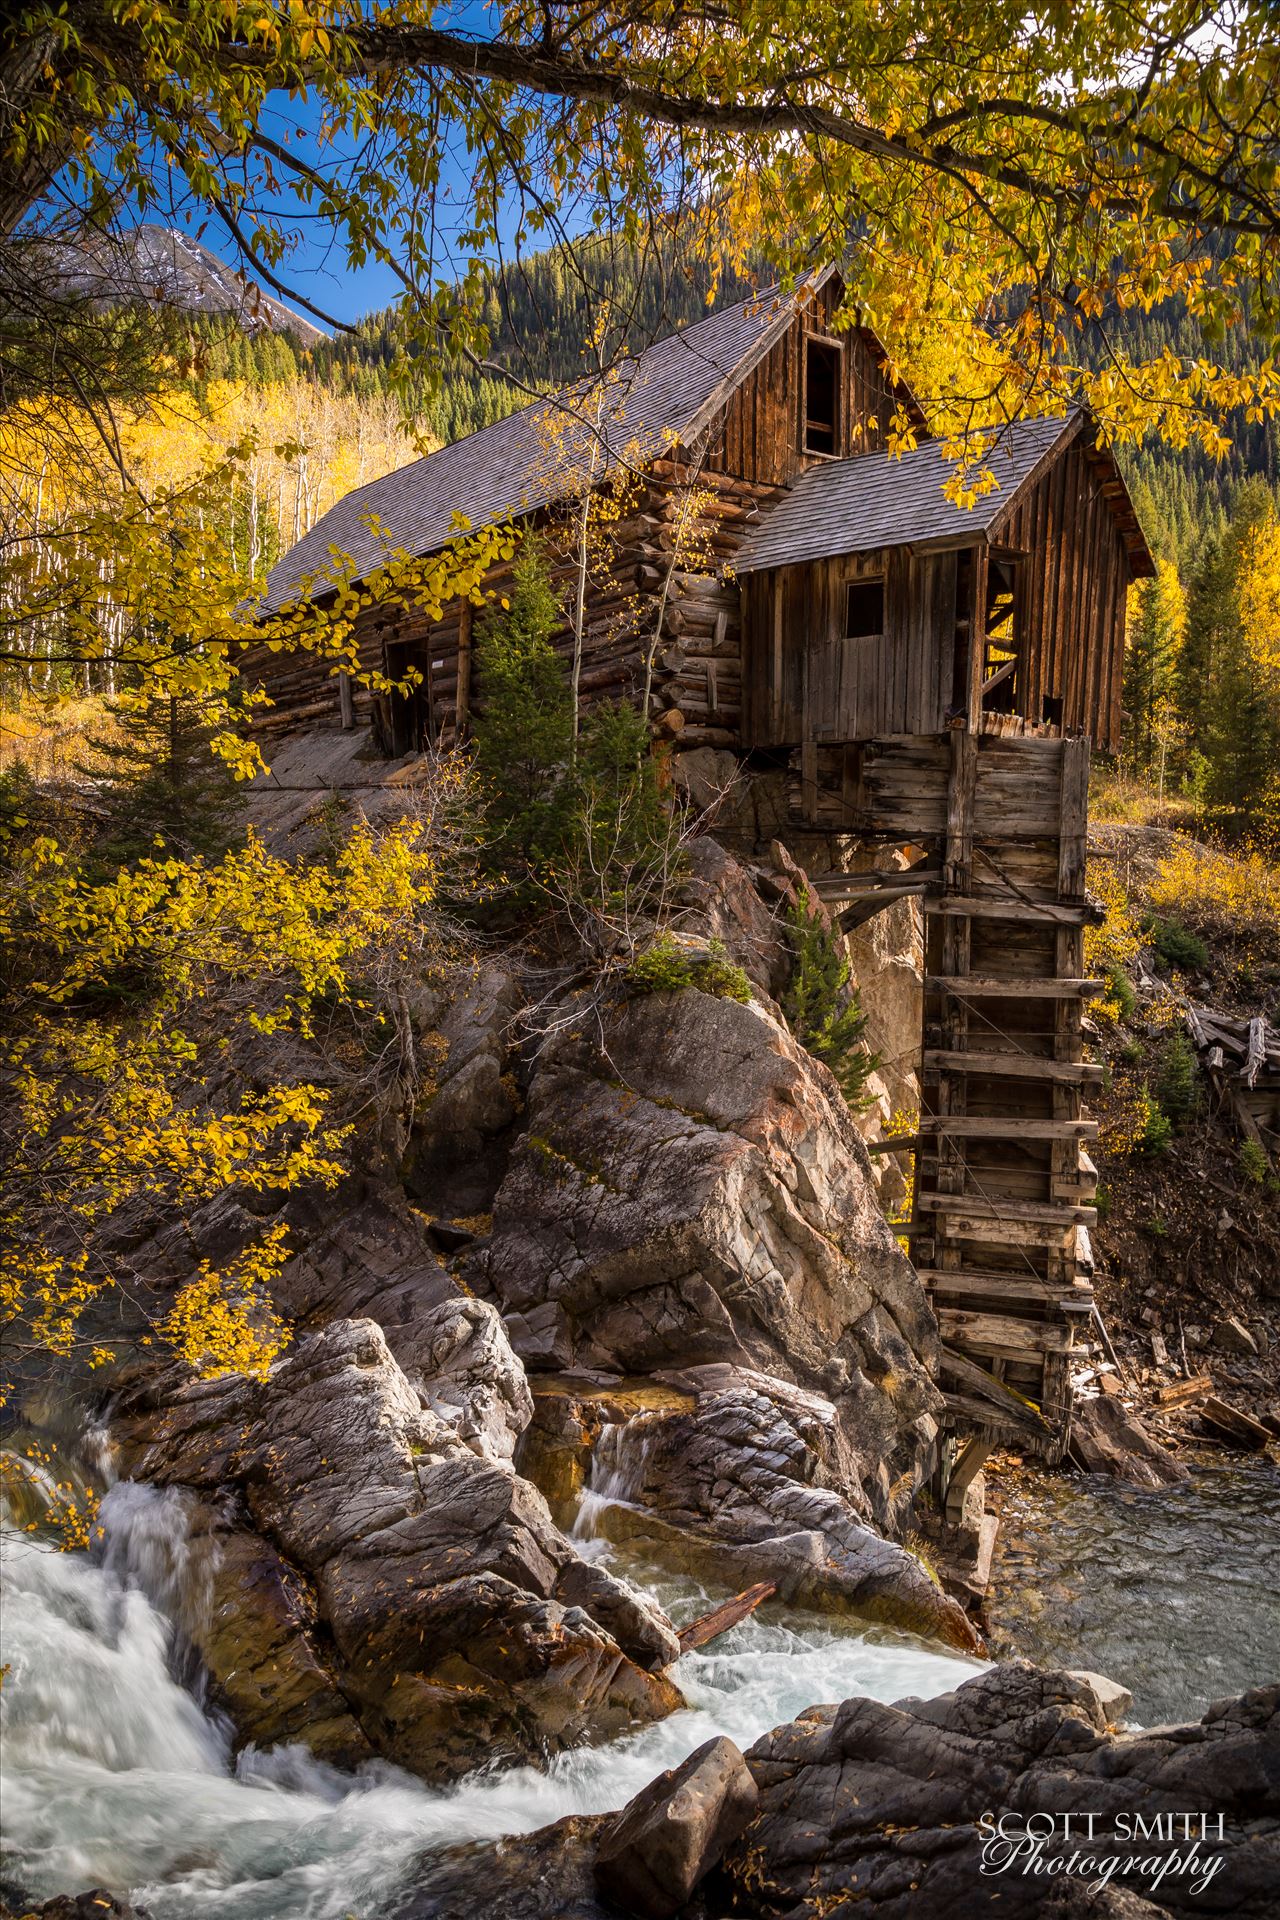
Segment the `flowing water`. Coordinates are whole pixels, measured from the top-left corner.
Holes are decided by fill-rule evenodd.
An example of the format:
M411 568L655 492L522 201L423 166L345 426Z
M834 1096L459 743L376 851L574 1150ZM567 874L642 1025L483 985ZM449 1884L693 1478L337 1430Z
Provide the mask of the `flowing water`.
M199 1564L189 1552L181 1498L123 1484L105 1500L106 1550L89 1557L12 1530L4 1538L3 1657L11 1666L3 1691L5 1880L11 1892L36 1897L100 1886L134 1897L157 1920L335 1920L352 1913L374 1920L412 1871L421 1878L423 1849L539 1827L567 1813L612 1809L713 1734L727 1733L743 1746L812 1704L864 1693L889 1701L909 1693L935 1694L963 1681L978 1665L887 1632L845 1633L815 1616L755 1617L680 1663L675 1672L689 1709L608 1746L562 1754L549 1764L472 1777L449 1791L434 1791L385 1765L344 1776L295 1748L232 1759L230 1732L174 1674L182 1670L166 1609L198 1602ZM630 1572L686 1619L721 1597L632 1565Z
M377 1920L409 1880L429 1881L429 1849L539 1827L566 1814L612 1809L716 1732L744 1746L812 1704L864 1693L886 1700L952 1688L979 1665L885 1631L843 1632L829 1620L768 1607L677 1667L688 1709L611 1745L565 1753L546 1765L476 1775L450 1790L432 1790L385 1764L344 1775L295 1748L233 1758L230 1729L208 1710L170 1619L202 1604L203 1563L189 1546L181 1496L123 1483L104 1501L105 1546L94 1554L68 1553L18 1530L4 1535L4 1635L5 1891L38 1897L100 1885L133 1897L158 1920ZM997 1573L992 1618L1003 1646L1047 1663L1095 1667L1131 1687L1138 1721L1196 1716L1210 1700L1280 1671L1280 1482L1273 1468L1199 1468L1188 1486L1147 1494L1105 1480L1028 1477L1006 1492L1006 1541ZM630 1494L636 1467L620 1434L602 1452L574 1529L579 1545L653 1593L679 1623L724 1597L620 1555L595 1533L599 1512Z
M1280 1677L1280 1473L1272 1464L1197 1465L1188 1483L1157 1490L1139 1489L1103 1476L1025 1476L1007 1496L989 1611L997 1645L1046 1664L1091 1668L1125 1684L1134 1694L1133 1718L1144 1725L1198 1718L1213 1700Z

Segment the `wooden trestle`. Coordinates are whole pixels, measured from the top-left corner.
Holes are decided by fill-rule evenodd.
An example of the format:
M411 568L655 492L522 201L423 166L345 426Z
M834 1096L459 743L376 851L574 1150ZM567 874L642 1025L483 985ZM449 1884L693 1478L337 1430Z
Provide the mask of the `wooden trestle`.
M1093 1305L1090 1233L1097 1173L1086 1150L1098 1127L1083 1114L1084 1099L1103 1071L1083 1060L1082 1018L1085 999L1102 985L1084 978L1083 934L1093 912L1084 896L1089 742L1044 735L953 731L938 737L901 737L808 752L792 797L795 823L912 848L907 870L824 875L819 890L848 927L905 893L919 895L924 909L926 958L919 1131L899 1146L916 1152L911 1253L939 1316L944 1384L955 1427L980 1445L1011 1444L1051 1461L1062 1456L1069 1435L1071 1354L1087 1335Z

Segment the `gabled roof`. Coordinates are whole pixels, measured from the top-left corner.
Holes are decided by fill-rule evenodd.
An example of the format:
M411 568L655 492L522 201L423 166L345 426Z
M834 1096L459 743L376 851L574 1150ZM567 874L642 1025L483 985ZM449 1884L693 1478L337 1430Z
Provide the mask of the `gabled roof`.
M944 483L954 468L941 441L926 441L898 458L880 450L806 470L748 539L733 563L740 574L882 548L916 545L970 545L981 539L996 540L1024 491L1033 484L1047 464L1089 426L1086 414L1077 410L1064 417L1021 420L1004 429L984 460L998 484L968 509L955 506L944 494ZM1111 455L1091 446L1091 456L1105 468L1104 490L1125 539L1134 576L1151 574L1152 559Z
M680 441L688 445L783 334L802 302L823 286L835 270L828 268L788 293L774 286L662 339L609 374L602 418L585 420L567 405L580 387L537 403L344 496L281 560L269 575L263 611L279 610L310 578L317 581L329 569L331 549L353 560L357 579L375 569L397 547L419 556L439 549L452 537L457 513L477 529L531 511L578 492L589 475L596 484L610 468L652 460ZM379 523L381 534L370 532L371 518Z

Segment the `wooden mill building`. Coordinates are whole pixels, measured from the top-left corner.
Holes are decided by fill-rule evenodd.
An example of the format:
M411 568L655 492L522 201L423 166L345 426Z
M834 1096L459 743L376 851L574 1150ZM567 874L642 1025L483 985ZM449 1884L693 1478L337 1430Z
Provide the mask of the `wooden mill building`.
M894 420L922 418L870 330L835 327L843 288L831 272L790 293L767 292L660 341L595 389L555 396L360 489L339 503L272 572L267 610L323 593L330 555L348 556L357 578L372 575L392 548L425 555L446 546L461 514L474 528L511 518L541 527L567 578L576 510L594 489L618 489L603 568L594 567L582 636L582 694L588 699L650 695L651 721L676 753L713 746L786 783L795 834L827 837L837 855L821 889L847 928L904 895L920 900L928 964L922 1038L913 1253L942 1325L946 1386L958 1425L978 1440L954 1482L958 1491L985 1444L1009 1439L1053 1458L1064 1446L1069 1416L1068 1353L1092 1306L1088 1229L1094 1218L1085 1095L1101 1071L1083 1062L1086 795L1090 745L1118 746L1126 588L1153 566L1119 472L1082 413L1011 425L986 457L998 485L965 511L947 501L943 449L927 439L898 459L885 451ZM399 680L413 666L419 683L403 693L371 695L308 655L262 651L245 664L268 684L271 726L362 726L392 756L460 738L484 689L472 653L473 607L455 602L437 620L394 600L368 608L357 624L360 661ZM872 872L841 872L852 839L887 850Z

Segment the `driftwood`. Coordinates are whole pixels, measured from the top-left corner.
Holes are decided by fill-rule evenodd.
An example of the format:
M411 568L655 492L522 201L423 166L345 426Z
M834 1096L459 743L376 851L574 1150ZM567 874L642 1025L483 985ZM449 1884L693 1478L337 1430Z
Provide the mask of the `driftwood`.
M776 1584L762 1581L750 1587L686 1626L678 1635L681 1652L686 1653L704 1645L748 1617L761 1604L776 1593Z

